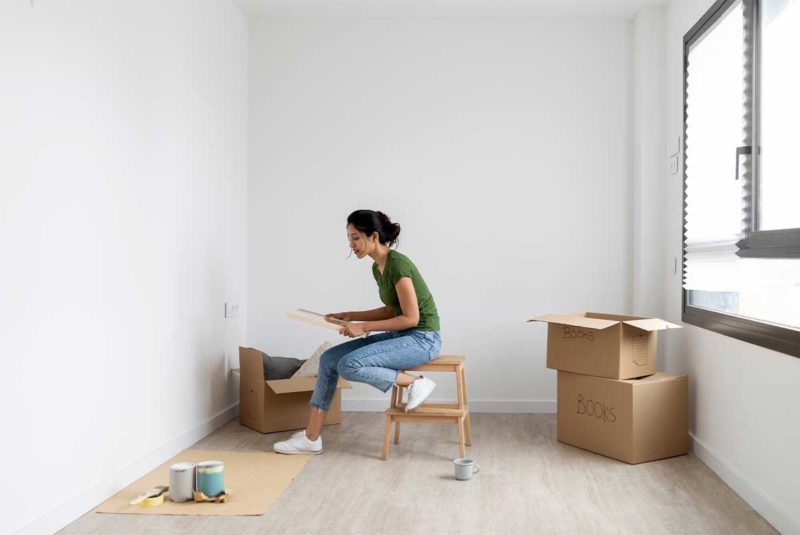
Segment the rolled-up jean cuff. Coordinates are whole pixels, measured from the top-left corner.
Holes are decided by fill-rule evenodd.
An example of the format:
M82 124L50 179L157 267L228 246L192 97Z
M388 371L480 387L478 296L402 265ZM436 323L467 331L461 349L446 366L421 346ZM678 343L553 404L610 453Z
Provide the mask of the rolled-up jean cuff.
M319 406L312 403L309 403L309 406L320 411L326 412L329 410L329 406L328 408L324 408Z
M394 380L388 384L388 385L385 389L381 389L384 393L388 392L397 382L397 378L400 374L400 370L396 370L396 372Z

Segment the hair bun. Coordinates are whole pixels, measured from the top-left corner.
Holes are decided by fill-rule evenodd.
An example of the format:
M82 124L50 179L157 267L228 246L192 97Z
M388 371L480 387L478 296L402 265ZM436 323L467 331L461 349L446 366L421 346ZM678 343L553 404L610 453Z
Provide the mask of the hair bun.
M390 246L396 243L401 230L400 225L391 221L391 220L387 215L380 211L376 211L376 214L380 220L383 232L385 236L385 240Z

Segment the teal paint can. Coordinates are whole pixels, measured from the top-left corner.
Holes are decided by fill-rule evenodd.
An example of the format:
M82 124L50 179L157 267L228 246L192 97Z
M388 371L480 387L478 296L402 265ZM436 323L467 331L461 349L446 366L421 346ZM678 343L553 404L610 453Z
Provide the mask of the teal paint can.
M221 461L205 461L197 464L196 469L196 473L197 481L196 485L197 491L204 493L209 498L217 497L224 492L224 463Z

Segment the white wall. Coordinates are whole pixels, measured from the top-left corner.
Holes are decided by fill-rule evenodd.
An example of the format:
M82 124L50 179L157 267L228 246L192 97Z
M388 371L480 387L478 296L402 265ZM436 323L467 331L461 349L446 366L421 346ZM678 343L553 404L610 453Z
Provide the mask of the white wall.
M703 329L687 325L683 330L671 332L666 342L665 369L673 373L688 373L690 378L691 424L695 452L771 523L783 533L800 533L800 425L800 405L796 401L797 386L800 382L800 359L762 348ZM668 7L667 38L667 126L666 131L667 141L682 134L682 72L683 36L712 4L711 0L673 0ZM644 210L666 208L662 228L665 237L664 260L669 264L681 255L682 209L682 172L672 176L667 170L668 148L663 151L663 197L646 203ZM663 283L652 282L654 289L665 287L665 317L673 322L681 319L681 298L680 275L666 269Z
M308 356L325 337L340 343L339 335L286 319L286 310L300 306L327 312L380 307L369 261L349 260L344 221L351 210L362 208L381 209L403 225L400 248L417 263L433 292L442 317L443 353L467 355L471 405L474 410L555 410L555 372L545 369L545 326L524 322L538 313L582 310L627 311L631 305L631 88L632 30L630 21L612 18L546 18L518 21L265 20L251 26L248 278L248 343L274 354ZM367 385L358 385L344 396L348 408L386 408L386 397ZM446 398L455 395L447 383L433 397Z
M226 357L242 339L244 329L247 60L247 21L228 0L132 1L77 0L68 2L4 1L0 7L0 237L3 255L0 265L0 342L4 368L0 388L3 422L0 532L51 533L235 413L236 392L227 372ZM241 313L237 319L223 319L224 301L239 301Z
M639 315L661 317L664 299L662 282L665 275L664 240L663 220L664 212L662 198L665 161L664 148L666 142L664 101L666 93L665 84L666 9L662 6L640 9L634 20L633 99L633 205L633 266L632 273L633 313ZM660 333L659 342L670 337L672 333Z

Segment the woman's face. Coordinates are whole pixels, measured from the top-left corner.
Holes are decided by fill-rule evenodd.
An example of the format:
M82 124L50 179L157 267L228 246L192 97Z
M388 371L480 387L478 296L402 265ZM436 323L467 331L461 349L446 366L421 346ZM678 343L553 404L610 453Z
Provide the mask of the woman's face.
M353 253L360 259L369 254L375 248L374 240L367 238L365 234L355 228L352 224L347 224L347 231L350 247Z

